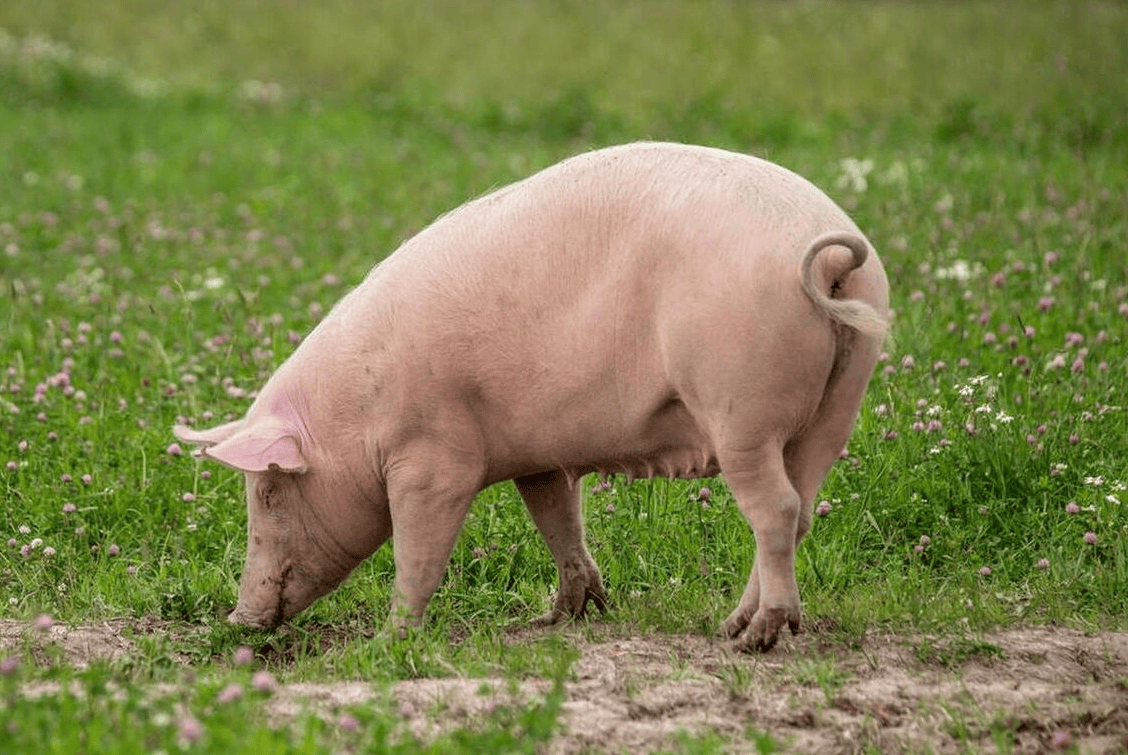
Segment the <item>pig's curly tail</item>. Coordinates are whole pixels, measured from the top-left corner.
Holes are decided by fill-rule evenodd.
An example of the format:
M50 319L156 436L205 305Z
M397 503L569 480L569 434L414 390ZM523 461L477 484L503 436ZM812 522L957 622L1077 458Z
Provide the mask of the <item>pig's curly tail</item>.
M868 243L858 234L847 232L831 232L819 236L812 241L802 259L800 273L802 287L811 300L833 320L868 336L880 339L885 337L888 327L888 319L863 300L833 298L834 290L849 272L861 267L868 258L870 251ZM835 271L831 293L826 293L819 287L814 270L814 262L822 251L831 246L843 246L853 254L851 264L844 270Z

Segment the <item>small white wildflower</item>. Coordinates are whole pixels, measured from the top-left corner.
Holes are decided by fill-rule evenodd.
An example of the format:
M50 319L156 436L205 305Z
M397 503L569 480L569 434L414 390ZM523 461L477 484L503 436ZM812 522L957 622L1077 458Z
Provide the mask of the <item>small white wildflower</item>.
M938 268L935 272L935 276L940 279L952 279L962 283L970 280L982 274L985 268L980 263L971 264L963 260L956 260L949 267L943 268Z
M981 375L970 378L970 384L974 385L978 385L984 382L989 379L989 375Z
M1090 485L1098 486L1103 484L1104 480L1103 476L1089 476L1084 478L1084 483Z
M897 160L892 163L887 170L880 174L878 178L884 184L902 185L907 184L909 176L909 172L908 168L904 162Z
M1115 505L1120 505L1121 502L1117 496L1110 494L1105 497L1106 501Z
M975 410L976 413L988 413L992 412L992 408L988 405L980 405Z
M1014 420L1013 416L1008 415L1004 412L1000 411L996 416L996 421L1006 424Z
M867 177L872 171L874 167L873 161L868 159L861 160L851 157L841 159L840 166L843 172L836 183L838 188L844 189L848 187L856 192L864 192L868 187Z

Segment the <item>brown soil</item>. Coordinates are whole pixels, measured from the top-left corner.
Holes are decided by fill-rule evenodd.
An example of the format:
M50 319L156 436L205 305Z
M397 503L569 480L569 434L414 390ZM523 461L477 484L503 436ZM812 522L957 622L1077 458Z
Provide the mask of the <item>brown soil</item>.
M993 752L1001 749L1024 754L1071 749L1084 753L1128 752L1128 633L1087 634L1058 628L1029 628L976 637L907 637L872 633L850 646L813 633L786 639L767 656L735 654L721 641L705 637L661 635L591 642L564 629L583 655L573 667L561 716L563 729L546 751L553 753L594 752L648 752L677 747L679 732L695 736L716 734L726 752L757 752L752 732L766 732L787 752L817 753L896 752ZM408 730L426 739L447 728L470 725L496 706L540 701L552 687L546 679L512 683L504 679L447 678L400 681L390 688L356 682L283 685L270 701L268 715L282 722L308 707L328 715L342 707L393 698ZM76 667L96 658L115 658L137 651L128 637L155 631L154 623L118 621L76 628L55 626L33 644L39 653L52 644ZM0 622L0 651L21 646L29 632L25 623ZM513 635L514 643L524 642L533 630Z

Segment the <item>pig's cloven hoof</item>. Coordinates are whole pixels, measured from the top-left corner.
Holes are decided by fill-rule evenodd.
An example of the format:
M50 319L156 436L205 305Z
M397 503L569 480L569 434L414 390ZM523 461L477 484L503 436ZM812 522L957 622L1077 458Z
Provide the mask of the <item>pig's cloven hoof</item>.
M745 613L739 607L724 621L718 629L718 635L727 639L736 639L749 625L753 611Z
M785 624L789 627L793 635L800 633L800 616L799 611L782 607L762 608L757 611L747 629L740 635L735 644L738 650L747 651L767 652L772 649L778 640L779 634Z
M606 614L608 607L606 595L601 583L597 583L595 587L589 587L585 589L582 600L577 601L578 607L561 594L557 596L554 606L550 611L532 620L531 625L536 626L551 626L566 618L582 618L586 613L586 608L589 601L594 604L601 614Z

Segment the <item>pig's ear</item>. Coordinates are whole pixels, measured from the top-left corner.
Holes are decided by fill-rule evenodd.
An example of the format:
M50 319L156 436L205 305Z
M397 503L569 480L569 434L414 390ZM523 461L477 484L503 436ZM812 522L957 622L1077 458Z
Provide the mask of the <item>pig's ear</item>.
M199 455L213 459L225 465L244 472L265 472L271 469L291 473L304 473L308 466L301 452L296 434L284 422L267 420L251 423L241 420L208 430L198 432L179 427L173 430L182 441L206 445Z
M228 439L237 433L246 423L246 419L241 419L206 430L195 430L183 425L177 425L173 427L173 434L181 441L197 445L208 446L213 446Z

